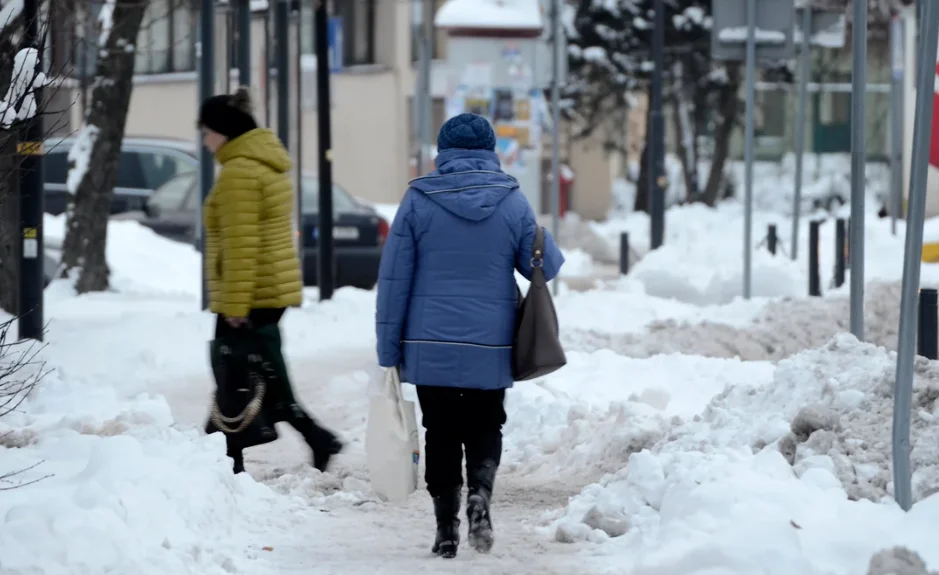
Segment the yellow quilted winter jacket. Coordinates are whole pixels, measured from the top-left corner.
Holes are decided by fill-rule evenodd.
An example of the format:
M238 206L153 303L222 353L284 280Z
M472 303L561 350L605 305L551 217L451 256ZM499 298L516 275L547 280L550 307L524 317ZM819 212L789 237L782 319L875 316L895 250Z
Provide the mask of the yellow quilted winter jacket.
M215 154L222 167L215 184L204 205L206 264L211 311L230 317L246 317L252 308L283 308L299 305L302 300L302 278L293 236L293 184L289 173L291 161L287 151L273 132L259 127L224 144Z

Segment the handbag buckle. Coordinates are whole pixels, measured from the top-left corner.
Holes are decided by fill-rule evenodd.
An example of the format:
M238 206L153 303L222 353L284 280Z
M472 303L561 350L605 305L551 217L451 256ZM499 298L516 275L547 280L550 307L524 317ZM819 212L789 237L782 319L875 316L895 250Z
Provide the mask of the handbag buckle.
M530 264L533 268L536 267L542 267L544 263L541 250L536 250L530 260Z

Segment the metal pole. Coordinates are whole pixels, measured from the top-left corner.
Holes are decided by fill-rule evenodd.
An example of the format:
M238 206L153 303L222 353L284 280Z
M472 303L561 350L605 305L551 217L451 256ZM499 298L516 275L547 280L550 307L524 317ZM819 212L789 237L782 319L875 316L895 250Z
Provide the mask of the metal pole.
M318 284L321 301L331 299L334 291L334 275L332 171L330 73L328 26L328 16L326 2L320 2L315 11L314 31L317 68L317 103L319 192L318 221Z
M835 245L835 259L834 284L836 288L840 288L845 283L846 267L846 236L847 222L841 217L836 220Z
M891 147L892 151L891 166L891 190L890 199L891 231L894 236L897 232L897 220L902 209L902 200L903 170L902 165L903 153L904 119L905 114L903 88L904 82L905 38L904 22L898 15L894 15L890 26L890 43L892 64L891 101Z
M852 33L853 64L852 69L851 134L851 226L849 230L850 273L850 322L851 332L860 340L864 340L864 253L866 134L865 106L867 77L867 3L859 0L854 2Z
M22 247L20 251L19 304L18 335L20 339L43 340L44 324L44 245L43 222L44 200L43 163L43 124L41 115L37 114L25 120L24 140L18 143L17 148L21 156L19 168L20 188L20 210ZM21 45L36 48L41 54L39 29L39 0L25 0L22 14L24 31ZM42 102L42 90L36 87L33 92L36 103Z
M908 511L912 504L910 457L910 424L913 387L913 368L917 327L917 291L919 287L928 167L933 109L933 89L939 33L939 3L932 1L923 4L924 16L921 20L919 50L916 75L917 88L913 130L913 141L910 172L910 184L907 211L904 261L900 316L893 423L893 464L895 497L901 508ZM852 262L857 255L852 253Z
M562 5L560 0L553 0L552 7L552 77L551 90L553 131L552 132L552 174L550 196L550 202L552 222L552 234L557 242L559 230L560 186L561 171L560 164L560 134L561 124L560 107L560 52L559 48L562 34L560 13ZM552 288L554 294L558 295L559 282L554 280Z
M236 13L238 34L237 51L237 59L239 75L239 85L244 86L251 86L251 11L250 0L239 0Z
M434 10L433 0L423 0L421 5L422 15L422 31L420 37L419 103L417 123L419 147L417 176L423 175L429 166L429 150L433 146L434 138L432 132L432 111L431 74L434 22L433 24Z
M277 133L285 147L290 148L290 125L289 102L290 76L289 53L289 0L278 0L274 6L275 67L277 74Z
M272 69L271 62L271 32L270 28L272 24L271 10L269 9L263 15L263 29L264 41L262 59L260 69L263 80L264 120L264 125L271 128L271 73ZM276 5L280 3L275 1L274 11L276 11Z
M665 13L664 0L655 0L654 8L655 18L653 33L653 50L654 68L652 76L650 126L650 148L647 160L649 164L648 168L649 180L648 186L650 214L651 248L656 249L664 243L665 189L666 185L664 169L665 148L664 143L665 134L662 91L663 87L664 63Z
M747 0L747 24L748 30L746 50L745 86L746 100L745 123L745 179L744 202L744 231L743 248L744 252L743 271L743 299L749 299L751 294L752 218L752 197L754 146L754 117L755 95L756 55L756 0Z
M200 103L214 95L215 87L215 27L214 0L201 0L200 25L198 91ZM204 261L204 230L202 214L203 202L210 192L214 182L214 155L203 145L200 149L200 159L199 182L202 201L198 204L198 219L196 243ZM201 265L202 279L202 310L208 309L209 304L205 266ZM201 142L201 133L198 138Z
M295 72L296 79L295 96L296 149L294 155L296 163L297 204L295 217L298 233L302 234L297 243L298 256L301 263L301 270L306 270L304 246L306 239L302 237L304 208L302 191L303 179L303 72L302 67L303 45L303 15L302 2L295 2L296 9ZM305 276L305 271L300 272Z
M807 3L803 8L802 28L803 36L801 50L799 83L798 92L798 103L795 150L795 184L792 214L793 212L791 247L791 259L796 261L798 252L798 242L802 194L803 162L808 85L810 76L811 54L812 8Z

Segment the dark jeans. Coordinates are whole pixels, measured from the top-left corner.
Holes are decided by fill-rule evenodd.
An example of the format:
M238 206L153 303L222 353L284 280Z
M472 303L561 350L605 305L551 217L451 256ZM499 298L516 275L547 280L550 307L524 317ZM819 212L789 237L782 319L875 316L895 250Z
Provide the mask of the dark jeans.
M466 456L467 481L470 492L484 490L487 497L491 495L496 471L501 460L502 444L502 428L507 418L504 406L505 390L483 390L428 386L417 386L418 397L423 415L422 424L425 429L425 478L429 493L434 497L441 496L461 488L463 484L462 466L464 447Z
M284 420L298 431L310 445L321 442L322 430L299 403L294 403L282 413ZM285 312L284 308L263 308L251 310L248 316L250 326L255 328L264 327L274 324L278 324ZM246 328L236 328L229 325L221 314L217 314L215 330L215 339L232 335L237 330ZM243 455L240 449L233 446L231 441L227 441L227 455L234 460L236 467L243 465Z

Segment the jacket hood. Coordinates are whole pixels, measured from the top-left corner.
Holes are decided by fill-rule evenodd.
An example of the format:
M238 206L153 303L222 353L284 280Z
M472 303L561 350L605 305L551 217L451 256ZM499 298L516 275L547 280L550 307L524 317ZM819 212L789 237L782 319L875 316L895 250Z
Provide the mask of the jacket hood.
M216 158L221 165L237 157L252 159L268 166L275 171L285 173L289 171L292 163L289 154L277 136L270 130L266 128L258 128L249 131L242 135L224 144L215 154Z
M411 180L410 186L453 214L471 221L481 221L492 215L501 201L511 193L518 191L519 187L518 181L501 170L499 158L494 152L483 150L450 149L439 153L435 160L437 169L429 175Z

